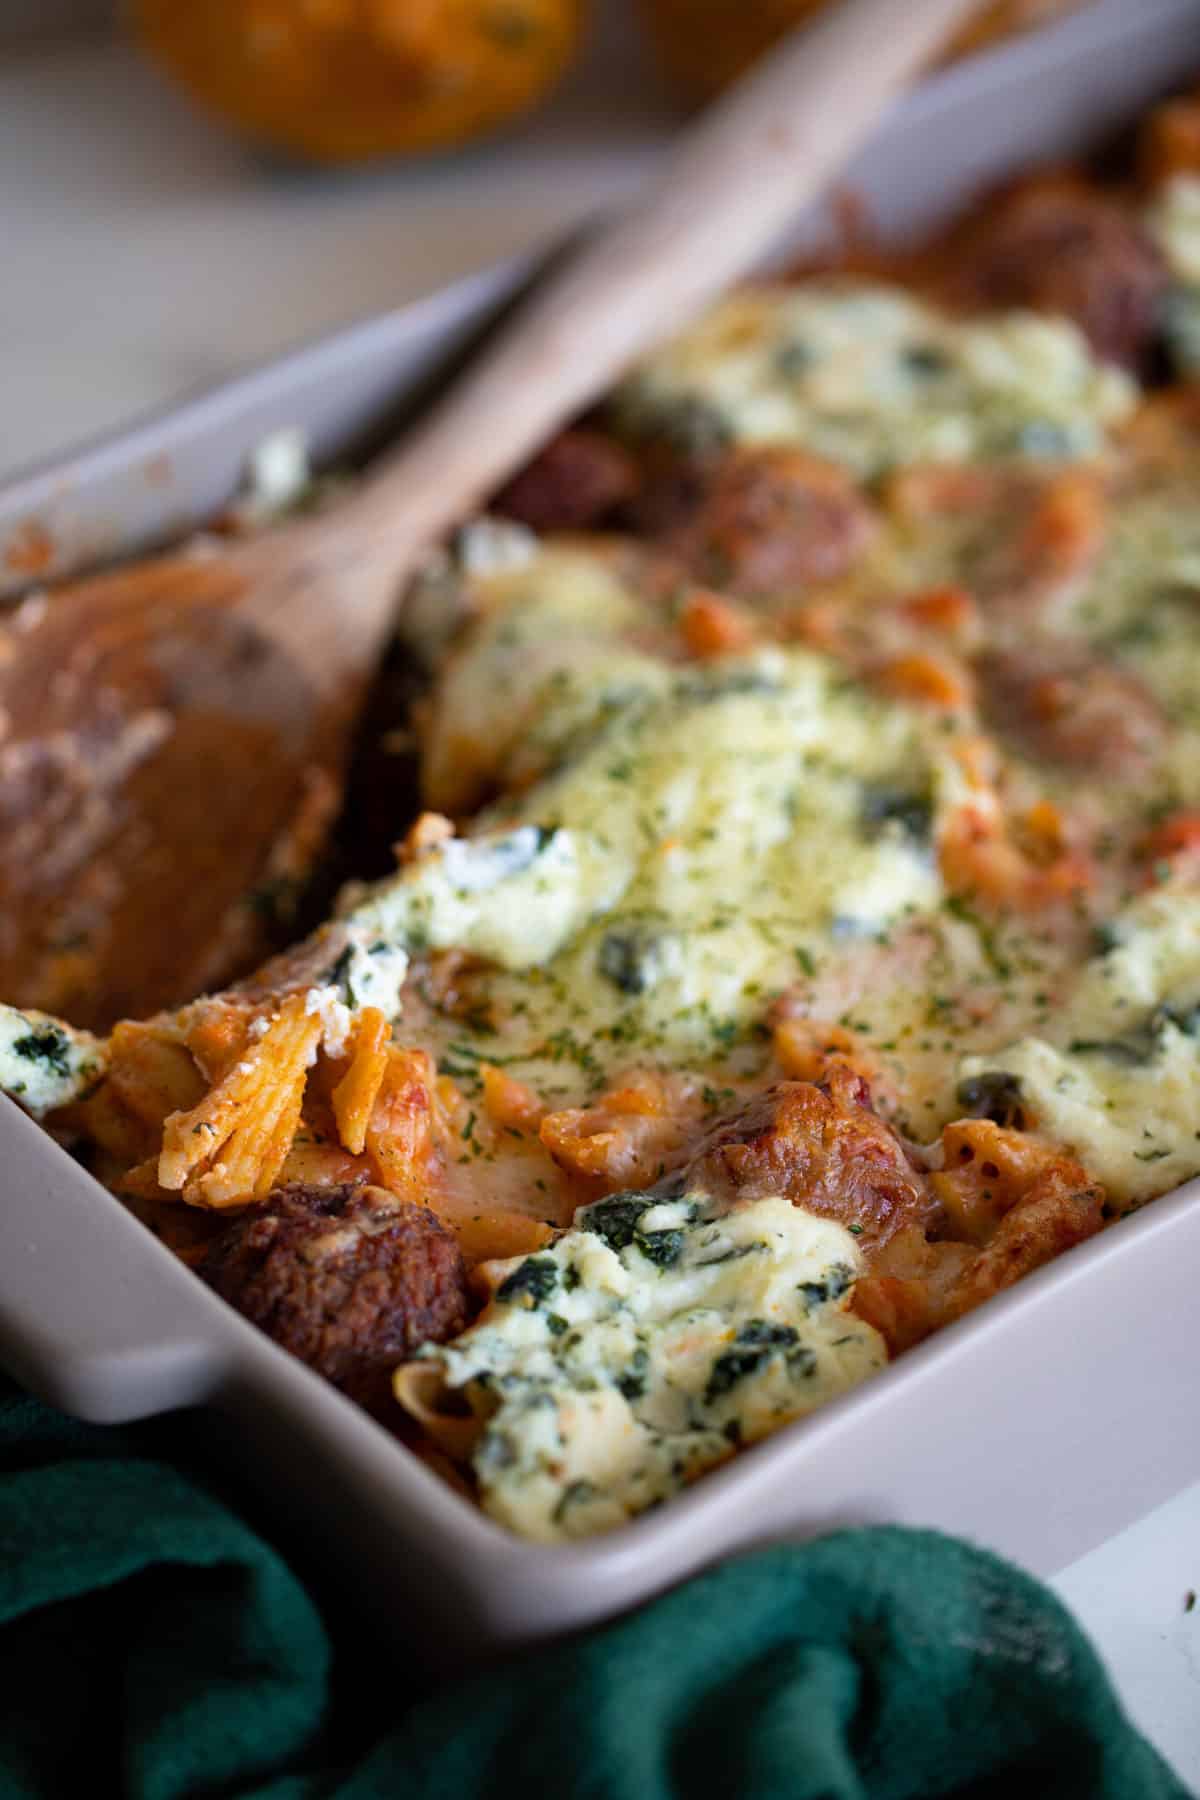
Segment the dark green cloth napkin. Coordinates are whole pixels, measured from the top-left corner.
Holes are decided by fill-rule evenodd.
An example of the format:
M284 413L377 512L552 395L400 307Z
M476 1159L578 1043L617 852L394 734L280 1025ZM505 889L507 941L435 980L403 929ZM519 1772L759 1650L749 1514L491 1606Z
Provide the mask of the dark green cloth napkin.
M350 1612L324 1616L281 1554L189 1462L187 1420L111 1432L75 1424L3 1386L0 1398L0 1790L7 1796L259 1797L263 1800L542 1800L666 1800L666 1796L727 1796L731 1800L932 1800L936 1797L1174 1800L1187 1792L1124 1717L1101 1665L1074 1623L1044 1587L994 1557L933 1533L886 1528L844 1532L810 1545L760 1553L707 1574L622 1622L574 1643L436 1688L393 1646L365 1640Z

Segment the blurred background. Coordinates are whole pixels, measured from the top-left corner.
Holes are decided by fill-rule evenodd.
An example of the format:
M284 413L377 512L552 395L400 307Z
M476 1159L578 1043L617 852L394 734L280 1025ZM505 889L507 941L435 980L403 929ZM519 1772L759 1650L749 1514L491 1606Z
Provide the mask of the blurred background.
M0 217L6 260L0 291L0 476L31 465L62 448L339 324L428 292L457 275L535 243L634 188L684 114L820 0L276 0L0 0ZM971 35L973 44L1073 9L1076 0L990 0Z
M0 222L7 266L0 287L0 476L35 462L64 446L329 328L402 302L551 234L564 223L631 188L670 134L674 109L654 74L625 0L605 5L556 92L531 116L442 152L330 167L284 154L254 137L220 111L203 109L138 42L105 0L0 0ZM207 11L186 1L177 14Z

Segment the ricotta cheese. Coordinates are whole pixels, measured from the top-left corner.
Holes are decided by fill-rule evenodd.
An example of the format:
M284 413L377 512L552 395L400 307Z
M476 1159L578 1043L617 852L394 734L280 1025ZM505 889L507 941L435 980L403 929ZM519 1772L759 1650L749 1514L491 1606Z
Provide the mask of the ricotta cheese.
M999 1070L1016 1078L1041 1131L1074 1151L1104 1185L1112 1203L1132 1207L1200 1173L1200 895L1151 893L1127 908L1111 925L1112 948L1086 965L1050 1036L1025 1036L992 1056L965 1058L960 1069L964 1079Z
M25 1108L37 1116L81 1097L102 1073L107 1059L106 1046L92 1035L42 1013L0 1004L0 1089L19 1099Z
M685 451L709 443L796 444L869 478L899 464L998 456L1087 457L1104 450L1108 427L1129 415L1137 387L1123 372L1098 362L1072 322L1028 313L1010 313L968 322L955 321L904 290L879 284L816 279L796 286L742 289L640 365L618 389L612 406L617 423L634 437L665 437Z
M608 1529L668 1497L733 1452L848 1390L887 1361L882 1338L847 1309L862 1261L854 1239L842 1226L770 1197L724 1212L703 1192L669 1199L650 1193L615 1195L580 1210L575 1227L542 1252L493 1267L495 1298L477 1324L448 1346L427 1346L421 1353L485 1422L472 1459L483 1504L492 1515L522 1535L550 1542Z

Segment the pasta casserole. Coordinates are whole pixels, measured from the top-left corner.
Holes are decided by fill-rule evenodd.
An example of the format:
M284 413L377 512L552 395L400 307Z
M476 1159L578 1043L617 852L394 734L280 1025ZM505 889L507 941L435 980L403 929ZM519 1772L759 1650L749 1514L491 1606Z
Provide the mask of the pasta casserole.
M1200 341L1200 101L1160 107L1142 127L1137 173L1117 188L1059 169L1014 183L930 246L888 257L863 246L820 268L738 291L631 372L597 414L560 436L428 565L402 611L403 654L423 677L407 726L419 743L422 808L407 818L397 782L395 871L344 887L331 920L232 987L97 1037L29 1007L0 1009L0 1081L227 1300L360 1403L513 1531L549 1542L614 1527L842 1392L988 1297L1200 1172Z

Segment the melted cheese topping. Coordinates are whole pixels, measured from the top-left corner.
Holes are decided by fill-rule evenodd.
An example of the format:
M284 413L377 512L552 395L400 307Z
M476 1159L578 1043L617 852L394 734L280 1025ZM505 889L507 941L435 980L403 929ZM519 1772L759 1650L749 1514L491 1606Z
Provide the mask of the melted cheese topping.
M472 1463L488 1512L525 1536L552 1542L606 1529L662 1500L732 1453L856 1384L887 1361L883 1342L874 1329L847 1310L861 1261L855 1241L841 1226L769 1197L724 1213L701 1193L663 1200L646 1194L615 1196L580 1211L577 1227L539 1254L492 1268L497 1293L480 1321L453 1343L422 1352L486 1421Z
M413 948L466 948L495 965L486 982L489 1017L465 1034L453 1021L432 1019L428 1031L459 1076L463 1059L503 1062L549 1097L577 1098L631 1059L675 1067L707 1062L743 1043L771 999L828 954L850 960L909 921L935 913L944 897L931 843L939 790L953 784L946 757L914 711L870 696L819 655L774 649L686 669L602 638L594 616L584 639L556 636L556 622L569 613L577 578L585 599L595 592L587 557L556 553L525 574L518 589L492 593L486 623L456 664L450 718L470 717L492 753L503 756L502 741L472 709L473 695L501 686L510 643L534 639L543 646L541 666L524 696L525 748L534 743L552 770L504 809L505 828L485 814L471 839L444 842L356 907L350 918L360 936ZM594 670L599 700L557 677L578 668ZM580 641L595 655L577 664Z
M1095 360L1080 332L1067 321L1019 312L962 324L896 287L816 280L796 287L743 289L643 363L619 388L613 403L615 420L633 436L663 436L685 449L715 442L797 444L868 477L899 464L997 456L1092 456L1104 446L1107 428L1129 414L1137 390L1124 374Z
M961 1068L965 1079L998 1069L1016 1076L1042 1131L1080 1156L1118 1204L1137 1204L1200 1173L1200 896L1154 893L1129 906L1111 925L1112 948L1085 966L1073 994L1046 1036L1026 1036L989 1058L969 1058Z
M778 646L682 667L646 626L646 607L601 546L553 547L473 586L479 612L440 690L431 743L456 752L511 798L480 815L470 838L443 843L356 904L349 916L364 977L385 950L465 949L487 960L469 1018L432 1013L421 1035L470 1095L483 1062L501 1063L552 1103L578 1104L631 1065L697 1069L720 1063L731 1077L752 1076L763 1064L761 1025L774 998L798 984L814 989L813 1015L853 1031L891 1073L909 1134L926 1140L959 1111L959 1082L1027 1035L1039 1036L1076 990L1080 945L1034 913L998 915L946 891L933 852L942 821L970 796L937 717L870 692L827 657ZM1155 767L1124 788L1084 767L1066 771L1008 752L1012 782L1134 827L1144 814L1200 802L1200 612L1189 590L1200 578L1200 543L1190 502L1137 497L1116 517L1107 554L1058 624L1141 676L1174 727ZM1141 1167L1142 1180L1117 1184L1116 1198L1138 1198L1159 1171ZM1181 1143L1200 1123L1182 1093L1176 1097ZM1075 1038L1106 1035L1100 1018L1071 1027ZM1121 929L1123 898L1115 893L1111 929ZM1089 1160L1077 1128L1062 1136ZM1171 1002L1169 981L1148 1005Z

